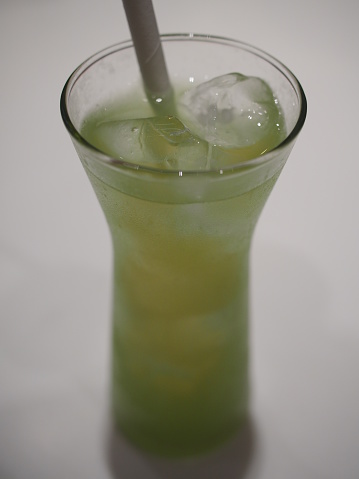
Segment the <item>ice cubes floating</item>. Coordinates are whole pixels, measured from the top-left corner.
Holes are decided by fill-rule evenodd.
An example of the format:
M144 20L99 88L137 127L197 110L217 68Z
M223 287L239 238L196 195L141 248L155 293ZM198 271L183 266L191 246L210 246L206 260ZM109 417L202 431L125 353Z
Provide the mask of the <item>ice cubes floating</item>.
M248 77L238 73L233 73L215 78L183 93L177 100L177 117L167 116L140 119L102 122L97 125L96 135L106 147L106 152L116 158L129 162L153 168L169 169L178 171L216 169L222 169L257 157L278 145L285 138L285 126L280 107L269 86L261 79L254 77Z
M279 110L271 90L263 80L255 77L247 77L238 73L234 73L215 78L188 91L179 99L179 106L180 116L190 129L210 143L227 148L239 148L253 145L269 133L279 128L278 123Z

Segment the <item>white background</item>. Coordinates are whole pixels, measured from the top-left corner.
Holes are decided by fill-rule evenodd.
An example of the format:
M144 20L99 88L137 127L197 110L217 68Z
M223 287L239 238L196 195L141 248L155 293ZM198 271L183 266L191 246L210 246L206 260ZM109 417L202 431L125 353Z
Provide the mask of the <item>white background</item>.
M282 60L299 77L308 98L308 118L299 139L258 223L252 251L252 342L253 413L256 430L252 464L246 476L241 475L235 443L213 457L183 466L153 460L124 444L119 444L119 479L249 478L262 479L357 479L359 475L359 231L358 83L359 5L356 1L300 0L258 0L254 3L235 0L154 0L160 32L197 32L228 36L254 44ZM68 75L83 60L100 49L130 37L120 0L2 0L0 4L0 220L0 479L112 478L104 456L104 427L107 391L111 272L111 251L107 225L59 115L59 95Z

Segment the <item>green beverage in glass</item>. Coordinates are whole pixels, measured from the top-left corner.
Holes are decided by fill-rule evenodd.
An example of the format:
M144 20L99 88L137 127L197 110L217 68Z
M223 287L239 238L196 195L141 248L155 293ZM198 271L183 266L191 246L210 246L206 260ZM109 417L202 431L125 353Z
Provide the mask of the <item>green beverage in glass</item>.
M66 84L61 101L63 119L105 214L111 233L114 257L112 359L112 415L115 426L133 443L149 451L168 456L182 456L201 453L219 445L236 433L246 421L249 407L248 338L249 321L248 292L249 254L253 231L261 211L286 161L305 119L306 103L300 84L287 68L265 53L245 44L228 39L190 34L161 36L175 95L174 111L155 111L142 86L132 42L125 42L103 51L88 60L75 71Z

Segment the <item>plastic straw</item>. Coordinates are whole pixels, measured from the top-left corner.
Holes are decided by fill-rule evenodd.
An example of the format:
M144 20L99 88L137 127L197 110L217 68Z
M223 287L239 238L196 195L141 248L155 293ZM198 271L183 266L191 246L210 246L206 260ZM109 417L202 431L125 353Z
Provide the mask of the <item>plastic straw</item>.
M172 97L172 91L166 66L155 15L152 0L123 0L123 3L132 37L145 88L148 96L153 100L152 104L159 107L161 102Z

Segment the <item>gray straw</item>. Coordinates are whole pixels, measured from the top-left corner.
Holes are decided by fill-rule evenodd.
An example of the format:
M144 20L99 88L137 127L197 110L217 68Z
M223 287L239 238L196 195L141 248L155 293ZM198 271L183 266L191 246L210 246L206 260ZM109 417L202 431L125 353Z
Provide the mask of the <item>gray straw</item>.
M148 96L153 100L152 105L156 108L156 101L158 106L162 99L171 98L172 92L161 43L153 6L151 0L123 0L123 3L134 45L143 80Z

